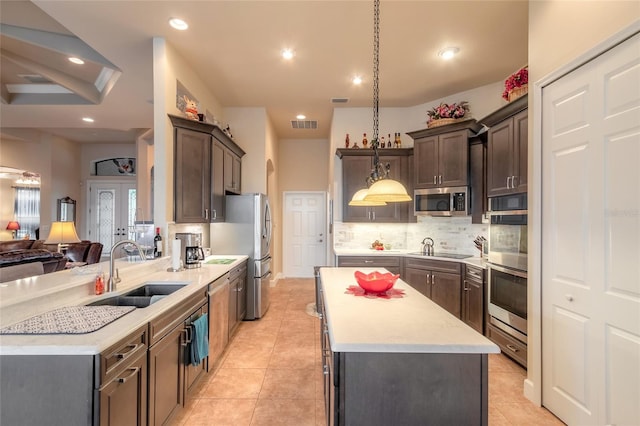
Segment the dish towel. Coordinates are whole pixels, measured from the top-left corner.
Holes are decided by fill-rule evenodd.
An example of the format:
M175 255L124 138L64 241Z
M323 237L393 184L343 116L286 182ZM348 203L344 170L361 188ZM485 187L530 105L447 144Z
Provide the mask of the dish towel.
M193 366L196 366L200 364L204 358L208 356L209 349L208 344L208 318L207 314L203 314L191 324L193 334L190 349L190 361Z

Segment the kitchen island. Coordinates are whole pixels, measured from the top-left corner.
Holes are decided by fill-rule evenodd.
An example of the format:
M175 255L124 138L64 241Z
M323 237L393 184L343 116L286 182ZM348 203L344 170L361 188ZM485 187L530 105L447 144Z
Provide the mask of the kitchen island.
M368 273L377 269L357 268L321 268L318 306L322 315L321 328L322 353L326 410L330 425L381 425L398 424L407 425L444 424L488 425L488 353L500 353L497 346L401 280L393 288L404 293L402 297L376 298L357 296L346 291L349 286L358 286L353 275L356 270Z
M169 258L141 262L115 261L121 280L115 292L94 295L94 280L96 272L108 270L107 262L73 270L62 271L0 284L0 328L14 327L21 322L36 317L50 318L51 312L83 309L89 305L99 309L132 308L113 305L109 299L121 297L142 287L173 288L171 292L156 299L147 306L140 306L94 331L77 332L80 321L76 325L70 316L52 324L62 329L51 331L51 322L41 321L34 325L45 327L44 331L28 329L23 334L0 334L0 424L47 424L88 425L163 424L172 419L184 404L185 396L210 365L206 357L194 366L189 359L189 347L194 335L193 323L204 315L208 315L209 347L225 330L217 325L220 309L229 298L229 271L247 262L247 256L225 256L231 263L210 265L205 262L202 267L175 272L166 272L171 263ZM87 318L93 322L95 315Z

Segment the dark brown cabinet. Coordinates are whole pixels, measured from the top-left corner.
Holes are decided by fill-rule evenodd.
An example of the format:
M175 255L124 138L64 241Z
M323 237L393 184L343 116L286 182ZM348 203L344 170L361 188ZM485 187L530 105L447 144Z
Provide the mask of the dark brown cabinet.
M394 274L400 274L401 264L401 258L397 256L339 256L337 262L339 267L356 267L379 268L384 268Z
M465 267L465 277L463 283L462 306L462 320L481 334L484 334L485 320L485 291L484 270L478 267L472 266L467 264Z
M486 134L481 135L470 140L469 156L470 168L469 183L471 202L470 213L473 224L481 224L485 218L485 214L487 210L486 179Z
M373 221L382 223L407 222L412 215L410 215L412 206L411 202L389 203L385 206L374 207L354 206L349 206L348 203L357 191L366 187L366 178L370 175L373 165L373 149L338 149L336 154L342 161L343 222L369 222ZM381 164L390 166L390 172L389 177L402 183L408 191L412 192L409 163L413 149L379 149L379 160Z
M462 297L461 286L461 264L456 262L442 261L418 258L409 258L405 258L404 271L404 281L458 318L461 318L461 301Z
M469 140L482 127L474 120L467 120L462 122L436 128L422 130L406 133L414 139L414 188L429 188L467 186L469 178Z
M224 170L225 148L221 143L215 140L212 146L212 159L211 182L211 208L212 212L211 217L211 222L225 222L225 206L224 201L225 193Z
M241 160L235 153L228 149L225 149L224 156L224 187L225 191L236 194L240 194L241 182Z
M229 296L230 292L229 285L229 275L227 274L210 284L208 293L209 303L209 348L208 371L212 371L216 368L229 341Z
M229 292L228 325L229 338L234 334L240 321L244 319L246 315L247 299L247 292L246 288L247 282L247 263L245 262L231 271L230 270L229 285Z
M485 125L489 126L487 146L487 197L527 192L528 150L528 123L527 96L524 96L486 117L482 121Z

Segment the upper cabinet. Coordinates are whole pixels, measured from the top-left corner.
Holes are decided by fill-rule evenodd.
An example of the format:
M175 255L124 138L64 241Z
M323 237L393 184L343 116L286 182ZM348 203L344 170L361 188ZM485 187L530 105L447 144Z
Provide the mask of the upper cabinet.
M343 222L372 222L391 223L398 222L405 223L409 220L412 207L412 202L389 203L385 206L374 207L352 206L347 205L356 192L366 187L366 179L369 175L373 166L373 149L338 149L336 155L342 159ZM400 148L396 149L378 149L381 164L390 164L390 178L399 181L411 194L411 170L409 166L413 149L409 148Z
M489 127L487 147L487 197L527 192L528 148L528 96L525 95L481 120L483 124Z
M406 133L414 139L414 178L413 182L415 188L430 188L464 186L468 186L469 170L469 139L475 135L482 127L476 120L471 119L449 125Z
M224 197L226 193L240 193L241 159L245 152L227 135L219 127L209 123L200 122L173 115L168 115L174 127L174 202L175 222L180 223L204 223L224 221Z

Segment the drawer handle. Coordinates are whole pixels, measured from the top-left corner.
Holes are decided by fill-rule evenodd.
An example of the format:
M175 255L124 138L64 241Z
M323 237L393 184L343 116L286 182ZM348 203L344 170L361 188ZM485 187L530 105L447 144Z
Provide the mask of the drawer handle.
M136 349L142 344L134 344L132 345L128 345L125 347L129 349L129 350L119 353L115 354L115 357L121 360L125 359L129 356L136 351Z
M324 365L323 368L323 375L327 375L328 377L329 373L329 367L328 365Z
M374 261L372 260L364 260L364 263L368 264L369 263L374 263Z
M140 369L139 367L135 367L137 368L130 369L128 370L132 372L131 373L125 377L118 378L113 381L120 383L125 383L130 379L135 376L136 376Z
M516 353L519 351L515 346L511 344L507 344L506 347L513 352Z

